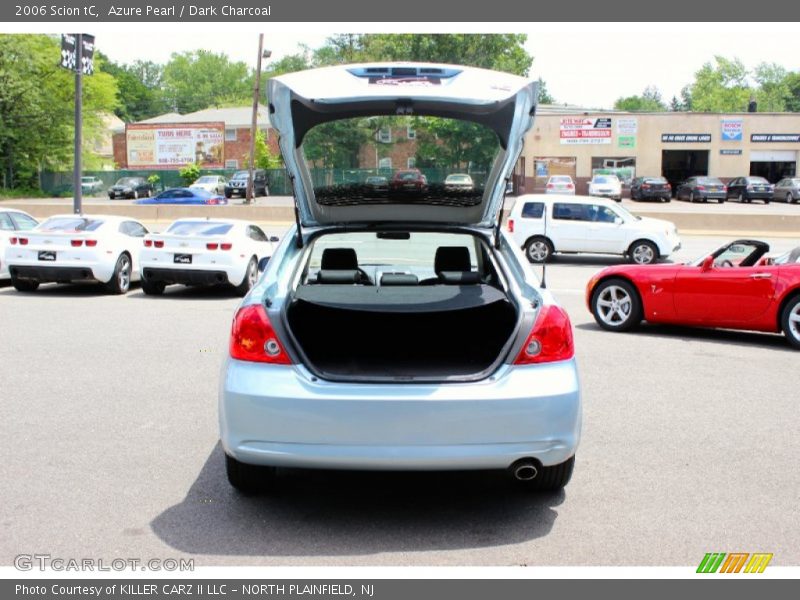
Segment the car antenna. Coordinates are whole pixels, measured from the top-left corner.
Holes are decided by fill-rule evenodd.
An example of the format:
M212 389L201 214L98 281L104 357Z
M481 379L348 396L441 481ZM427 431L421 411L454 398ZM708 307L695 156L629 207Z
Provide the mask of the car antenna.
M543 202L543 234L546 239L547 237L547 219L548 207L546 202ZM545 258L542 263L541 289L547 289L546 278L546 262L548 257Z

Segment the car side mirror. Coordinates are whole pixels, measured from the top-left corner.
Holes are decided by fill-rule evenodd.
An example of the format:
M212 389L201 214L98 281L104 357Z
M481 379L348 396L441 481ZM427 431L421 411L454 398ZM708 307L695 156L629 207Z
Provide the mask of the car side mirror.
M258 265L258 269L259 273L263 273L266 269L267 268L270 257L262 257L259 261Z
M617 225L619 225L623 224L623 219L620 217L615 217L614 219L614 223Z
M277 236L270 236L269 239L270 242L276 243L280 241L280 238Z
M703 261L701 265L701 272L706 272L711 270L713 266L714 262L714 257L712 256L707 256Z

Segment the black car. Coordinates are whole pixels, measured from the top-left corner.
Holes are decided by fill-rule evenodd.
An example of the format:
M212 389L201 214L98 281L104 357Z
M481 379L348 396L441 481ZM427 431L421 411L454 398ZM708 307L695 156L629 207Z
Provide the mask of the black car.
M246 197L249 178L249 171L243 170L235 173L231 179L229 179L225 185L224 194L226 198L231 198L232 196L239 195ZM265 170L257 169L254 172L253 190L254 196L269 196L267 175Z
M672 194L672 188L666 178L662 177L636 177L631 181L630 190L630 195L631 199L637 201L653 199L664 202L670 202Z
M149 197L154 193L153 185L143 177L122 177L115 184L108 189L108 195L110 199L123 198L135 199L145 197Z
M719 179L714 177L700 176L695 176L688 179L677 186L676 191L676 199L683 199L693 202L697 201L706 202L709 200L715 200L719 203L725 202L726 198L726 185Z
M728 183L727 193L726 198L735 198L740 202L749 203L755 199L762 200L766 205L773 199L774 193L774 186L768 182L765 178L756 176L738 177Z

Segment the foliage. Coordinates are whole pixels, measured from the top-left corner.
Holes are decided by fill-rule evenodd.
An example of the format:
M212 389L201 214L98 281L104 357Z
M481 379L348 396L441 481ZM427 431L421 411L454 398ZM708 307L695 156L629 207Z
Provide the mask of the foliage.
M732 112L745 111L752 92L748 84L748 71L738 58L730 59L720 56L715 56L714 63L708 62L695 74L695 81L690 85L691 100L691 109L700 112Z
M431 117L421 117L416 119L415 126L418 140L417 163L419 167L442 167L457 170L466 170L471 166L475 168L489 168L496 154L498 146L497 136L492 131L481 125L469 122Z
M554 97L550 94L545 82L541 77L538 79L539 89L539 95L538 102L542 104L555 104L556 101Z
M102 70L116 78L118 89L119 104L115 112L119 118L127 122L134 122L146 119L166 112L166 103L161 89L164 67L151 61L144 61L138 60L130 65L121 65L108 60L100 51L96 51L96 56L103 57Z
M272 152L266 141L265 136L263 131L259 129L256 134L254 149L254 168L268 170L282 167L282 161L279 155ZM245 164L249 164L249 151L242 159Z
M665 111L667 107L663 100L660 92L656 86L647 86L641 95L637 96L622 97L617 99L614 105L614 109L634 112L656 112Z
M190 52L173 53L170 60L163 68L163 93L168 109L184 114L227 103L247 104L252 96L252 77L245 62L232 62L224 53L217 54L202 49Z
M192 163L183 167L179 171L179 175L182 180L187 187L191 185L195 181L199 178L200 174L200 167L196 163Z
M759 86L755 96L758 103L758 110L764 112L781 112L786 110L791 91L789 87L788 73L786 69L775 63L761 63L754 69L753 76Z

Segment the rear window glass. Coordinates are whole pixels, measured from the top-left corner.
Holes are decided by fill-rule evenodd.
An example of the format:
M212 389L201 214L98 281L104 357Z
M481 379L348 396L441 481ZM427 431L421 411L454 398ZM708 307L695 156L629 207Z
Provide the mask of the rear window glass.
M747 180L748 183L764 184L768 184L769 183L765 178L759 177L748 177Z
M116 183L116 185L134 185L139 184L140 180L136 178L120 178Z
M523 206L521 214L523 218L530 218L539 219L543 217L544 209L544 203L540 202L526 202Z
M316 202L321 205L338 206L373 204L426 204L463 207L479 205L483 199L486 181L500 152L499 138L493 130L481 124L451 118L420 116L371 116L321 123L307 132L301 145L313 185ZM459 175L469 175L462 180L474 185L455 186L446 185L447 177L455 172ZM388 180L388 190L370 184L377 175ZM413 141L408 138L408 131L414 131ZM408 164L414 164L414 169L409 169Z
M232 224L206 221L180 221L172 224L166 232L175 235L184 235L188 236L192 235L205 236L225 235L233 228Z
M698 183L705 184L709 184L722 185L722 181L716 178L702 177L697 179Z
M653 178L647 178L643 179L644 183L655 184L664 184L668 181L664 178L659 177L655 177Z
M617 183L618 181L619 180L615 177L609 176L595 176L594 178L594 182L597 183L607 184L608 183Z
M76 217L57 217L48 219L37 227L39 231L49 231L56 232L60 231L67 232L90 231L94 231L103 225L104 221L100 219L96 219Z
M554 176L550 177L550 182L555 183L568 183L572 181L571 177L569 176Z

